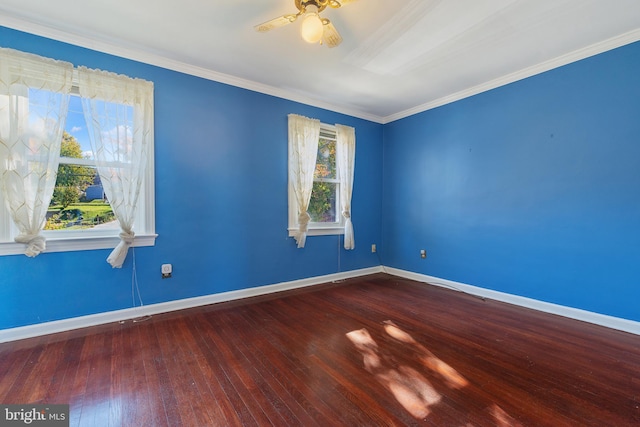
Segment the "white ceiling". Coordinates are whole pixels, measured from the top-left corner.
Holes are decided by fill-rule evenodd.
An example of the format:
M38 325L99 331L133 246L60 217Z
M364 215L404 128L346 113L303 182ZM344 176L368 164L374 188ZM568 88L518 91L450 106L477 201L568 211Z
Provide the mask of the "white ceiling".
M257 33L253 26L273 18L298 11L291 0L3 0L0 4L0 25L25 31L184 72L384 123L495 87L626 44L640 40L640 0L360 0L336 9L327 8L321 15L330 19L345 40L337 48L306 44L299 36L299 21L267 33Z

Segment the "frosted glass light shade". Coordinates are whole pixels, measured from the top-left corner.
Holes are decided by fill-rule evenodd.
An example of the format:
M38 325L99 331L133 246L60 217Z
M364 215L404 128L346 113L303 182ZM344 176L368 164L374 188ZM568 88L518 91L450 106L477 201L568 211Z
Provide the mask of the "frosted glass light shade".
M301 33L302 37L306 42L311 43L318 43L322 38L324 29L323 24L317 13L309 13L303 20L301 26Z

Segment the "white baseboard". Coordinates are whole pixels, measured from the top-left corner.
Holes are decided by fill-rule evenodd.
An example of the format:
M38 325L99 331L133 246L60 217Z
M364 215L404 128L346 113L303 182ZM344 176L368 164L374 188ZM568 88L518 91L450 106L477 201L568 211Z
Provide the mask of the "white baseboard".
M536 310L640 335L640 322L623 319L541 301L478 287L466 284L394 268L380 266L274 284L220 293L113 311L8 329L0 330L0 343L12 341L126 320L195 307L257 296L264 295L382 272L397 276L459 291Z
M382 272L382 266L374 267L344 272L280 283L208 295L131 308L84 316L7 329L0 330L0 343L67 331L92 326L127 320L162 313L245 298L263 295L357 277Z
M433 285L461 291L470 294L503 302L540 311L594 324L630 333L640 335L640 322L633 321L564 306L483 288L426 275L388 267L383 267L384 272L401 277Z

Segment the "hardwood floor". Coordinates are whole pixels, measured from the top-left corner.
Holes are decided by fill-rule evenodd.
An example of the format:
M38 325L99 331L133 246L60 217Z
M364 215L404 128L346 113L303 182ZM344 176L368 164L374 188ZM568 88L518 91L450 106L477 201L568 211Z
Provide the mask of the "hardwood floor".
M211 426L218 425L339 426L420 425L447 426L640 426L640 336L633 335L383 274L376 274L339 283L160 315L137 323L111 324L0 345L0 403L69 403L71 426Z

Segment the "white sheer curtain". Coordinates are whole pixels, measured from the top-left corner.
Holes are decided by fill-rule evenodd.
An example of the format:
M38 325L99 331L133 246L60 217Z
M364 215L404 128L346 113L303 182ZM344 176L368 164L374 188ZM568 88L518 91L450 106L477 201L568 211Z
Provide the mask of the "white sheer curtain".
M73 70L72 64L0 47L0 185L3 197L19 233L14 241L27 244L25 255L35 257L46 249L45 239L40 233L46 221L46 215L56 182L61 142L68 108L69 94L72 86Z
M91 70L84 67L78 67L78 75L80 94L83 99L83 107L98 171L106 196L121 227L120 242L106 260L115 268L121 267L134 240L134 222L141 186L145 178L146 154L153 138L153 83L99 70Z
M344 248L348 250L355 248L354 232L351 217L351 202L354 176L355 156L355 129L351 127L342 125L336 124L336 157L338 173L340 184L340 201L342 208L342 214L345 220L344 231Z
M298 233L294 236L299 249L305 246L308 224L311 218L307 212L313 187L313 182L320 131L320 121L293 114L289 114L288 118L289 182L289 191L293 191L298 207Z

